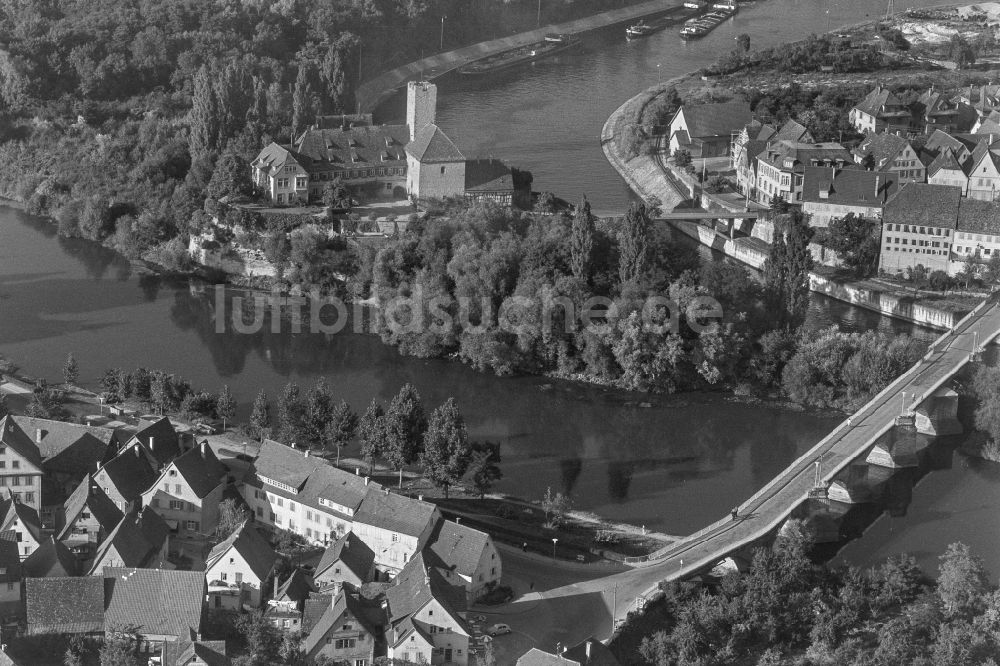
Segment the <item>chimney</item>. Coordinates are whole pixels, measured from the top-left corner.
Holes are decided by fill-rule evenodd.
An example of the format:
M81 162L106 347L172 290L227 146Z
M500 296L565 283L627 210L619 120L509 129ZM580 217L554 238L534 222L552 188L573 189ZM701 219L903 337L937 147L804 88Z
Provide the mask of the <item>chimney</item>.
M387 496L389 494L389 490L388 487L385 487L384 490L384 494Z
M297 447L295 442L292 442L290 445L290 446L292 449L296 449Z
M35 442L37 443L41 443L43 434L43 432L41 428L37 428L36 431Z
M273 578L273 586L272 599L276 599L278 595L279 583L278 576L276 572Z
M202 457L206 456L207 440L203 440L200 445L201 453Z
M456 524L462 524L460 523L461 517L457 516L456 515L455 519Z
M149 447L151 452L155 452L155 438L151 435L149 438Z
M304 457L308 458L310 456L310 452L307 448L305 451L304 449Z
M365 485L368 486L369 484L369 477L365 476L367 477L364 477Z
M356 475L360 475L360 468L358 467L356 467L355 473Z
M593 639L588 639L586 643L585 652L587 662L589 663L592 655L592 647Z
M423 494L418 494L418 499L419 501L423 501Z
M134 448L134 453L135 451L136 458L140 458L141 456L140 446L136 446L132 448Z

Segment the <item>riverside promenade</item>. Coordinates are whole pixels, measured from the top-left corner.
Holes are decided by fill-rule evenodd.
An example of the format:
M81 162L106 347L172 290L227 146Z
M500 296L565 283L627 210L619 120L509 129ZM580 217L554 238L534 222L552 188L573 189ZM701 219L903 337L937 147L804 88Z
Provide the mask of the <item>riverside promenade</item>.
M541 27L537 29L505 37L478 43L454 50L433 55L410 63L384 73L361 84L356 92L361 113L371 112L383 101L410 80L430 80L474 61L511 49L542 41L547 33L577 34L630 21L655 14L680 14L690 12L671 0L651 0L641 3L558 24Z

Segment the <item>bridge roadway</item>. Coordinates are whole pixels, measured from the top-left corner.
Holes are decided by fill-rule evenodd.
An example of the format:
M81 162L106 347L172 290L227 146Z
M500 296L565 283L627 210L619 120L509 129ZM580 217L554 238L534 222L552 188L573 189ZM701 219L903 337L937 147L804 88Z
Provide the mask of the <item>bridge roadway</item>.
M614 623L635 607L635 599L652 593L660 581L681 579L709 568L727 556L775 531L806 498L815 483L815 462L820 461L823 482L828 485L841 470L867 452L877 439L894 427L896 417L906 410L913 411L969 361L975 349L992 342L1000 333L1000 308L996 297L991 297L931 345L926 356L739 507L739 517L733 521L729 516L653 554L653 561L637 568L587 580L566 581L567 571L558 572L558 563L549 566L512 561L509 568L505 553L505 571L514 575L519 566L536 581L551 576L551 586L543 585L541 591L528 593L502 611L497 620L506 622L541 649L553 649L557 641L569 646L593 635L605 641L612 633ZM516 658L518 639L514 636L509 646L514 651L506 656Z

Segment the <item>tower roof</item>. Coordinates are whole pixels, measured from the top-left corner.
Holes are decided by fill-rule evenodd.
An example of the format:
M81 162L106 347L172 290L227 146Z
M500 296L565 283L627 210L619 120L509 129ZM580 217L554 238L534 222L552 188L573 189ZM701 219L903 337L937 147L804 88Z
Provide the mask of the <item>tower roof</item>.
M436 124L428 124L417 131L413 141L406 146L406 152L420 163L444 163L465 162L465 157L441 129Z

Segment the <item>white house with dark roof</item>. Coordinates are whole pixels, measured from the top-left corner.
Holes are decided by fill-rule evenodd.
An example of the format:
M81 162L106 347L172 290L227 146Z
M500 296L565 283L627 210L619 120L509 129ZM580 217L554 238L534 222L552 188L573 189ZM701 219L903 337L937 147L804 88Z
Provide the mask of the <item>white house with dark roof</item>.
M42 531L37 512L31 507L20 501L14 495L10 495L0 503L0 539L16 543L19 555L22 561L33 552L43 540Z
M345 588L332 597L330 602L302 639L301 650L310 664L324 657L335 663L370 666L379 657L385 656L384 628L388 623L385 611L377 600L366 599L353 589Z
M913 112L896 95L886 88L878 84L865 98L849 111L849 122L857 131L865 134L883 132L909 132L913 124Z
M6 496L10 494L38 514L42 506L41 490L43 473L41 456L38 445L34 441L16 422L16 417L8 415L0 419L0 494Z
M852 162L851 155L841 144L833 142L819 143L805 143L783 140L768 143L767 147L757 155L756 198L758 202L767 205L776 197L794 204L802 201L803 175L805 167L814 166L841 167Z
M157 478L157 473L143 447L138 445L134 445L123 451L107 462L99 466L92 477L94 481L123 513L135 508L140 502L142 495Z
M855 162L863 165L869 158L874 164L873 170L895 174L900 183L913 182L924 182L926 178L926 168L908 139L894 134L881 133L869 134L853 151Z
M963 199L960 204L950 264L948 270L954 276L962 271L966 259L970 256L977 256L985 263L1000 253L1000 202L990 202L971 199Z
M502 574L501 558L490 535L486 533L450 520L442 520L433 532L425 549L434 555L444 566L455 574L466 589L468 600L471 604L493 585L499 584Z
M938 155L931 161L927 168L927 180L929 184L957 186L961 189L963 196L967 195L970 178L967 167L963 163L960 158L952 148L942 148ZM968 159L964 163L968 165Z
M213 608L226 608L239 610L246 606L257 609L262 603L263 586L279 556L251 524L244 522L232 535L212 548L206 560L205 578L208 584L209 606Z
M994 152L994 148L1000 149L1000 146L985 137L974 149L968 163L968 169L969 181L966 195L970 198L987 201L993 201L1000 198L1000 155Z
M897 186L896 178L893 174L867 171L859 168L816 167L808 166L803 169L802 211L809 216L809 225L815 227L827 227L831 221L851 214L871 220L880 220L885 202L895 193Z
M227 471L204 440L200 445L189 450L167 464L153 484L142 495L143 505L150 507L162 517L172 529L181 534L195 535L209 533L215 529L219 518L219 508L226 483Z
M952 186L911 183L900 189L886 204L883 212L879 269L893 273L902 272L921 264L929 270L948 270L951 251L962 197L960 188Z
M62 512L65 522L57 532L57 537L82 562L87 562L93 558L98 544L104 540L114 529L124 516L122 512L92 478L90 474L86 474L83 479L65 503Z
M22 567L27 577L39 578L57 576L74 576L81 575L80 563L72 552L61 542L50 535L42 540L38 548L22 562Z
M167 559L169 548L169 527L157 513L147 506L141 510L126 515L109 535L98 547L88 575L99 576L108 568L120 567L141 568L172 569L173 565Z
M374 579L375 571L375 552L354 533L350 532L328 546L324 551L316 567L313 579L319 590L324 591L347 584L358 587Z
M353 533L374 552L376 570L390 577L396 575L425 545L441 518L440 513L434 504L392 493L386 488L370 488L354 517Z
M698 104L687 104L680 107L670 121L669 138L669 147L672 154L679 150L686 150L695 158L726 156L730 154L735 136L751 122L752 114L749 106L743 99L722 103Z
M472 632L466 621L467 602L465 588L445 579L445 572L427 563L422 554L417 554L398 575L393 586L384 591L390 620L386 638L389 658L412 663L454 664L464 666L469 663L469 648Z
M253 511L258 524L291 531L318 545L332 543L352 529L353 518L369 487L382 487L367 478L341 470L322 459L311 455L308 450L293 448L271 440L266 440L243 487L244 498Z

